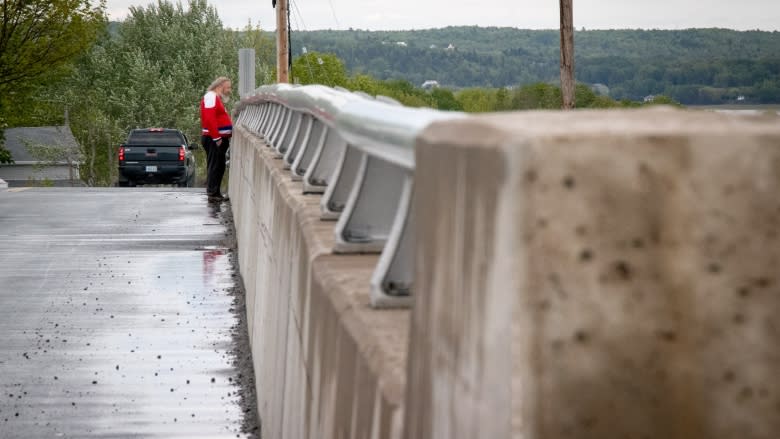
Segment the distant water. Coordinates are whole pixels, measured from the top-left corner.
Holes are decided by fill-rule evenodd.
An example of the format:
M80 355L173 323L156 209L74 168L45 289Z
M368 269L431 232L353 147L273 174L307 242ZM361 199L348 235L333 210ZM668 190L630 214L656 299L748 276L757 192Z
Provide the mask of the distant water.
M780 105L759 105L753 106L747 105L743 106L729 105L723 105L721 106L691 106L687 108L698 110L710 111L727 114L742 115L757 115L770 114L774 113L780 116Z
M780 110L768 110L746 109L714 109L708 111L712 111L720 113L742 115L755 115L770 114L773 112L780 116Z

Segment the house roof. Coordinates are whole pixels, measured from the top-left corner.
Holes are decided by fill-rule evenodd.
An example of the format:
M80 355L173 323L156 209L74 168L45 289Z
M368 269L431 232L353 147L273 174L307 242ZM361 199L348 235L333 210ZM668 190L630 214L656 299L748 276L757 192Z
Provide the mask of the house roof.
M45 126L43 127L27 127L9 128L5 130L5 146L10 152L15 162L36 162L41 161L31 154L26 146L25 142L41 145L54 146L66 148L77 148L78 144L71 131L68 126Z

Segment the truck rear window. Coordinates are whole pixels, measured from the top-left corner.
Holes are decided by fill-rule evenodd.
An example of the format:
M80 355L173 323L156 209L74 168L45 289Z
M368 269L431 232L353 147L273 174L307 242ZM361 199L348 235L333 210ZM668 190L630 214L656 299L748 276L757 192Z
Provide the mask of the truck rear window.
M179 146L185 144L184 138L178 132L172 131L132 131L128 139L128 144L141 145L173 146Z

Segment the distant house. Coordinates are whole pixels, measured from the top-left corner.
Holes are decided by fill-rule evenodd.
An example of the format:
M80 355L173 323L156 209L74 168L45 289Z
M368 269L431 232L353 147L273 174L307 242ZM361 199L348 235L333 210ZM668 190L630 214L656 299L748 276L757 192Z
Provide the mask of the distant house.
M407 47L407 43L403 41L398 41L400 42L396 42L396 45L404 47Z
M451 42L446 49L445 47L446 52L447 51L452 51L456 50L456 46L454 46Z
M746 97L744 95L740 95L737 97L737 101L740 102L742 102L746 100Z
M0 180L6 181L10 187L50 185L55 186L83 186L79 173L80 156L79 147L77 142L68 126L48 126L44 127L28 127L10 128L5 130L5 145L15 163L9 164L0 164Z
M427 80L422 84L421 88L428 90L431 89L437 88L441 87L437 80Z
M655 95L648 95L643 98L643 102L646 103L650 103L654 101L655 99Z

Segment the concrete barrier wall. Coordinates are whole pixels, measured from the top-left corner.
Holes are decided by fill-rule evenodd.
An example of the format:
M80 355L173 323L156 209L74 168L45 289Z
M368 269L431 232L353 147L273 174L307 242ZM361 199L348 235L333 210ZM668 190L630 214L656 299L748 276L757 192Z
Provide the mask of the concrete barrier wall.
M405 410L405 438L446 438L777 438L780 433L780 126L778 118L749 119L677 110L638 111L522 113L486 116L433 124L420 136L416 150L415 213L417 228L416 274Z
M319 221L319 196L302 194L301 182L292 182L289 172L282 169L282 163L258 136L237 126L231 148L231 169L229 187L239 246L240 271L247 291L247 311L257 385L258 405L263 438L400 438L409 320L409 310L374 310L369 307L368 284L378 256L370 255L332 255L334 223Z
M639 111L537 112L492 115L435 123L424 131L417 141L413 215L416 226L415 301L412 311L369 309L368 286L376 255L332 255L334 223L319 220L319 196L306 195L260 138L238 126L233 143L230 190L239 243L239 262L244 283L264 438L624 438L777 438L780 431L780 241L780 125L777 118L748 118L659 108Z

